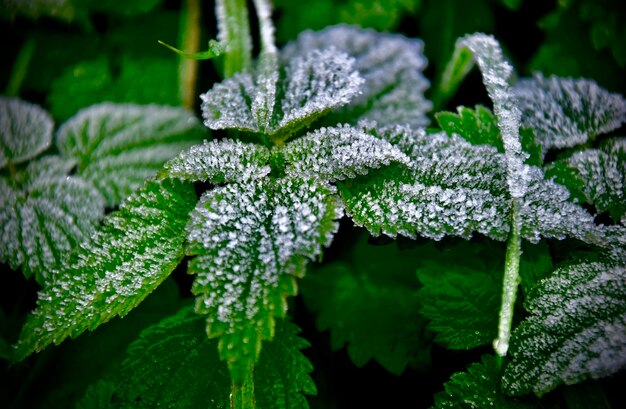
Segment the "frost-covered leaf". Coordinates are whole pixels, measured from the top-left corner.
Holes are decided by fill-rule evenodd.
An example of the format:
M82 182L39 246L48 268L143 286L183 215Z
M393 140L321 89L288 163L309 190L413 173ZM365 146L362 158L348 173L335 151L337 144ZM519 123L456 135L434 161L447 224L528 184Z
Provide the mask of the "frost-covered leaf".
M48 113L39 106L25 102L15 98L0 97L0 168L4 168L8 163L21 163L38 155L50 146L52 138L53 123Z
M486 145L473 146L457 135L448 136L444 133L426 134L424 130L414 131L399 127L382 132L365 125L364 129L398 146L412 161L410 168L393 166L370 173L367 177L360 177L338 185L348 213L357 225L365 226L375 235L382 233L393 237L399 234L409 237L421 236L436 239L451 235L469 238L475 231L496 240L506 240L510 227L511 199L508 192L506 159L494 147ZM596 225L592 216L582 208L570 202L567 189L551 181L545 180L539 168L523 165L528 182L528 189L520 209L521 233L524 238L536 243L542 236L561 239L568 236L605 247L613 247L624 241L624 230L618 227L608 228Z
M214 129L234 129L253 133L262 132L283 140L304 127L310 125L312 121L334 108L347 104L359 91L363 80L354 69L354 60L343 53L333 49L326 50L314 50L304 56L292 58L285 69L285 77L279 80L280 98L275 101L265 101L269 82L273 81L268 74L262 72L253 78L250 73L238 74L216 85L206 93L201 95L203 116L207 127ZM267 114L272 114L268 121ZM270 112L272 105L274 113Z
M188 227L188 239L191 244L190 253L199 255L189 263L189 272L197 275L191 291L197 296L196 311L207 316L209 338L220 336L219 348L221 357L227 361L233 378L236 382L241 380L249 365L257 360L262 340L272 339L275 317L284 315L286 308L286 296L296 294L295 277L302 277L307 260L319 255L323 246L328 246L339 225L335 220L342 215L342 210L331 186L317 181L288 178L274 180L258 179L253 183L231 184L206 192L193 212Z
M511 341L510 361L506 367L503 379L503 387L510 394L519 395L531 392L541 396L562 384L574 384L589 378L595 379L610 375L626 367L626 271L623 260L602 260L584 261L560 267L551 276L540 283L528 294L525 306L531 315L514 330Z
M433 409L479 409L488 408L511 409L534 409L541 407L536 402L522 401L506 396L500 389L500 371L495 357L486 355L481 358L481 363L471 364L466 371L453 374L450 381L444 385L444 391L436 394Z
M57 134L57 147L63 156L75 159L77 163L76 173L94 184L104 197L108 206L114 206L140 186L146 178L154 176L164 163L182 150L199 141L205 136L204 129L192 114L181 108L102 103L83 110L60 127Z
M317 32L307 31L301 34L297 40L286 45L281 57L287 61L303 54L305 50L334 48L349 55L355 59L355 67L365 81L358 96L354 98L348 106L334 116L332 122L346 122L359 118L377 122L381 126L404 124L417 128L426 126L429 122L426 114L431 108L431 104L423 95L429 83L423 76L421 72L426 66L427 61L422 54L423 45L421 41L397 35L378 33L374 31L346 25L339 25Z
M192 185L169 179L161 182L149 181L120 206L120 210L107 216L104 225L95 232L91 238L73 253L68 266L61 271L54 272L50 283L39 295L38 306L27 320L17 345L16 358L21 359L33 352L42 350L51 343L58 344L68 337L76 337L88 329L92 330L117 315L123 316L138 304L164 280L183 257L184 228L195 200L195 194ZM74 195L77 200L82 196Z
M621 95L609 92L601 88L592 80L581 79L561 78L554 76L545 79L540 73L531 78L523 79L516 84L514 91L520 108L522 112L522 124L534 129L538 141L546 151L552 148L562 148L571 147L595 139L596 136L618 128L626 121L626 101Z
M26 277L36 274L37 280L42 284L50 278L51 270L67 260L70 252L77 244L90 235L93 229L104 213L104 200L91 184L78 177L67 177L65 173L58 173L53 171L67 169L68 163L55 157L45 157L36 161L31 162L22 174L24 182L16 184L4 178L0 177L0 249L0 261L9 263L13 269L21 268ZM49 169L49 173L35 171L42 168Z
M175 158L166 163L165 168L160 175L194 181L207 181L211 183L234 182L239 182L262 178L270 173L269 161L270 151L262 145L247 144L230 138L218 141L206 141L202 144L196 145L181 153Z
M574 196L588 203L593 204L598 212L608 211L615 221L621 221L626 213L626 138L609 139L598 149L588 149L574 153L570 157L553 163L546 171L548 176L554 176L558 182L568 187Z
M286 173L306 178L317 178L330 181L341 180L366 174L369 169L374 169L395 162L407 164L409 160L402 152L385 140L377 138L357 128L347 125L340 125L332 128L321 128L311 132L300 138L287 144L282 151L286 162Z
M226 364L219 359L215 341L207 339L204 329L205 322L202 316L195 314L191 308L184 308L174 315L143 331L139 338L129 347L127 357L123 363L117 382L117 399L136 408L152 408L156 406L182 408L229 408L229 398L231 382ZM276 328L274 341L266 344L259 360L255 366L254 389L257 406L265 408L308 408L304 394L315 394L316 389L309 375L313 367L300 351L308 346L307 342L298 336L299 328L286 320L278 320ZM171 368L183 368L173 372Z
M347 260L336 261L310 272L301 282L301 291L308 309L316 313L316 326L321 331L329 330L332 349L347 347L348 355L354 364L360 367L374 359L390 372L399 375L408 367L423 368L430 364L430 339L425 333L426 320L418 313L420 305L416 295L419 285L415 272L415 265L434 248L431 244L411 250L400 250L395 243L383 246L372 246L367 243L368 234L362 234Z
M496 243L482 244L462 242L439 251L435 250L426 253L424 258L420 260L417 269L417 276L423 285L418 294L421 305L420 312L430 320L429 328L437 333L435 340L450 349L469 349L482 345L491 344L497 335L498 313L501 299L502 275L504 248Z

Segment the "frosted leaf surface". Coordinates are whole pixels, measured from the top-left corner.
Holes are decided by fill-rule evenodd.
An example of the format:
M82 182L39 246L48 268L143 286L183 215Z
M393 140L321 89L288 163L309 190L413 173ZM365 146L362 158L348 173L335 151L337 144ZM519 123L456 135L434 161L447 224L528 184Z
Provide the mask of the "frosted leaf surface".
M39 295L37 308L28 318L18 341L16 356L19 360L33 352L42 350L51 343L58 344L68 337L76 337L86 330L92 330L116 316L123 316L136 306L166 278L183 257L184 228L196 199L192 185L174 180L168 180L161 182L149 181L120 206L120 210L107 216L103 225L92 235L91 240L83 244L73 252L68 267L53 273L51 282Z
M51 143L53 127L53 122L49 114L40 107L14 98L0 97L0 168L6 167L8 163L21 163L36 156L48 148Z
M499 43L492 36L479 33L467 36L457 41L456 50L466 48L472 52L474 60L480 68L484 84L493 103L495 113L503 142L507 166L507 181L511 196L516 200L522 198L526 192L529 181L528 175L526 174L527 168L523 165L528 156L523 150L521 145L519 131L521 120L521 112L509 83L510 78L513 73L513 68L509 62L504 59Z
M540 73L531 78L526 78L519 81L514 89L522 115L522 124L535 130L537 139L544 149L571 147L594 139L597 135L609 132L620 127L626 120L626 101L621 95L609 92L600 87L592 80L582 79L562 78L554 76L544 78Z
M103 103L84 109L61 126L57 133L57 147L63 156L75 159L78 165L77 174L92 182L104 197L108 206L114 206L143 184L145 179L154 176L164 163L184 149L200 141L206 136L204 129L196 118L184 109L152 105L144 106L129 104Z
M585 261L560 267L548 278L542 281L527 295L526 308L530 314L513 333L509 352L511 360L505 368L502 385L507 393L519 395L531 392L541 396L562 384L575 384L589 378L595 379L610 375L626 367L626 269L622 260Z
M432 104L424 98L424 92L430 84L421 73L428 63L423 54L423 44L420 40L407 38L399 35L385 34L374 31L346 25L337 25L318 32L306 31L284 48L281 57L287 61L303 54L305 50L334 48L347 54L355 59L355 68L365 80L360 93L345 109L339 112L337 122L351 120L358 117L378 122L380 126L404 124L417 128L426 126L429 122L426 113L432 109Z
M313 131L298 139L287 144L283 150L284 157L286 162L286 173L306 178L317 178L330 181L341 180L367 174L368 170L377 168L395 162L408 164L409 158L399 150L388 142L348 125L342 125L332 128L323 128Z
M0 237L0 261L9 263L12 269L21 268L27 278L35 272L38 282L43 283L50 278L51 269L68 259L70 250L88 236L104 213L104 203L100 195L91 184L78 177L67 177L63 174L41 175L30 177L27 183L21 187L13 186L5 178L0 178ZM40 163L51 163L52 160L43 159L31 163L29 167L39 167Z
M490 145L472 145L459 136L442 133L427 135L424 130L413 131L405 127L388 128L382 131L362 122L361 129L387 140L409 156L411 163L409 168L394 166L370 173L368 177L356 179L340 184L340 192L348 213L357 225L364 226L374 235L385 234L394 237L398 234L410 237L418 235L438 240L447 235L469 238L475 231L496 240L506 240L510 227L511 200L506 179L506 157ZM521 233L524 238L536 243L541 237L559 238L570 237L605 247L613 247L624 241L626 234L622 228L597 226L592 216L581 207L570 202L567 189L551 181L545 180L539 168L523 165L528 179L528 191L520 206Z
M202 144L195 145L180 154L165 165L165 170L161 172L163 176L179 178L192 181L207 181L213 183L244 181L258 179L269 174L270 168L268 164L270 153L268 149L263 146L254 144L247 144L233 139L226 139L217 141L206 141Z
M189 263L189 272L197 275L191 291L196 295L196 312L207 315L207 332L210 338L220 336L219 348L221 357L228 362L234 380L241 380L250 363L257 361L262 341L273 338L274 317L285 315L287 295L296 295L295 278L303 276L307 259L313 259L320 254L323 246L328 246L338 227L336 220L343 214L332 187L316 181L285 178L280 180L260 179L251 184L231 184L206 192L193 212L187 229L191 253L199 255Z
M346 104L358 93L363 80L354 69L354 60L343 53L333 49L327 50L314 50L305 56L293 58L286 67L284 78L278 79L278 87L281 91L276 97L276 101L272 101L272 84L275 79L271 71L265 72L272 56L263 56L260 62L259 70L254 77L250 74L238 74L216 85L206 93L201 95L203 116L207 127L214 129L233 129L255 133L261 132L284 139L302 128L311 124L313 120L333 109Z

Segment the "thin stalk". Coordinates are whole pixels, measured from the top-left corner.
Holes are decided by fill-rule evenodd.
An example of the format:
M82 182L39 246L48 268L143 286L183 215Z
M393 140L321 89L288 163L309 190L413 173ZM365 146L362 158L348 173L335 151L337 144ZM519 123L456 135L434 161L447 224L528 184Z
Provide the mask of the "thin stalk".
M254 366L251 362L249 366L242 384L231 382L230 405L230 409L254 409L256 405L254 395Z
M200 0L186 0L183 4L180 18L179 45L180 49L185 50L189 53L193 54L199 52L201 31L200 26L201 11ZM198 70L198 61L180 56L179 61L178 77L179 81L179 97L183 107L189 110L193 110L196 99L196 86Z
M518 200L514 200L513 205L511 230L507 245L502 292L502 296L501 307L499 315L498 336L494 341L493 345L496 352L500 357L504 357L508 350L513 318L514 309L519 283L519 268L521 255L520 210L520 204Z
M219 31L218 35L218 39L224 46L226 50L224 59L223 70L224 77L230 77L239 72L249 70L251 66L252 58L252 42L250 34L250 29L247 5L246 0L217 0L216 5L216 13Z
M4 95L9 96L15 96L19 95L20 90L27 73L31 61L34 53L35 45L34 38L31 37L26 40L22 46L16 58Z

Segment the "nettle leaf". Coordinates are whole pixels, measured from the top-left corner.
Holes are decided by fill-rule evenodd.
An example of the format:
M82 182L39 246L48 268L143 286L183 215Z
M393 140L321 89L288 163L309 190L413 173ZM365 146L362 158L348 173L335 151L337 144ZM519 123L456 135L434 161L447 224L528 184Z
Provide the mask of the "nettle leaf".
M214 408L229 408L229 398L231 382L226 364L219 359L215 341L206 338L203 317L195 314L192 308L184 308L174 315L143 331L139 338L130 346L117 380L116 398L136 408L152 408L156 406L183 408L209 407ZM316 389L309 375L313 367L300 350L309 346L307 342L298 336L299 328L285 319L276 322L276 334L273 342L267 343L255 368L254 379L255 400L259 407L292 408L308 408L304 394L316 394ZM172 367L185 369L171 372Z
M444 385L445 392L436 393L434 409L466 409L494 407L504 409L535 409L539 406L537 402L531 401L521 401L504 395L500 387L500 371L495 357L488 355L484 355L479 363L471 364L466 371L453 374L450 381Z
M387 141L373 136L349 125L340 125L337 127L321 128L311 132L302 137L287 144L282 151L286 164L285 173L300 176L306 178L317 178L330 181L341 180L367 174L368 170L377 168L395 162L408 164L409 158Z
M450 349L470 349L478 346L490 344L497 337L498 315L501 297L503 258L493 255L504 255L504 250L501 245L491 242L484 244L460 242L455 245L446 247L442 252L433 249L420 260L417 269L417 275L423 286L418 293L421 304L420 312L430 320L429 328L437 333L435 340Z
M59 128L57 136L57 147L63 156L77 160L77 174L93 183L104 197L108 206L114 206L143 184L144 179L154 176L164 163L182 150L199 141L206 136L205 130L192 114L181 108L102 103L83 110Z
M609 132L620 127L626 120L626 101L621 95L609 92L601 88L593 80L581 79L561 78L554 76L545 79L540 73L531 78L523 79L516 84L514 90L519 106L522 111L522 124L535 130L537 140L546 151L552 148L567 148L593 140L597 135Z
M269 164L270 151L263 146L254 144L247 144L237 140L226 139L218 141L206 141L202 144L196 145L181 153L167 163L160 175L194 181L207 181L213 183L247 181L261 178L269 174L270 170Z
M399 35L385 34L346 25L337 25L318 32L305 31L297 39L286 46L281 55L283 59L288 60L302 55L305 50L334 48L349 55L355 59L355 67L365 81L360 91L345 108L332 117L329 122L348 122L358 118L375 121L381 126L404 124L417 128L426 126L429 122L426 114L433 106L423 95L429 84L421 72L426 66L427 62L422 53L423 45L420 40L407 38Z
M22 359L34 351L40 351L52 343L58 344L68 337L76 337L88 329L92 330L118 315L123 316L136 306L166 278L183 257L184 228L190 211L195 203L195 195L192 184L171 180L161 182L149 181L120 206L120 210L107 216L104 225L96 231L88 242L81 245L73 254L67 267L52 274L53 280L39 295L38 306L26 322L17 345L16 359ZM73 194L78 199L83 197Z
M254 78L248 73L238 74L216 85L206 93L201 95L203 116L207 127L214 129L233 129L255 133L259 132L285 139L332 109L348 103L353 96L357 94L363 81L353 67L355 61L345 54L333 49L327 50L314 50L305 56L292 59L285 69L285 76L279 83L281 101L266 101L266 82L271 81L270 74L262 72Z
M623 258L580 262L560 267L548 278L539 283L528 295L525 305L530 314L514 331L511 339L510 362L506 365L503 380L503 387L509 394L518 395L533 392L540 396L552 390L562 383L573 384L589 378L595 379L610 375L626 367L626 271Z
M347 353L354 364L361 367L374 359L390 372L399 375L409 366L422 369L430 365L430 339L425 334L426 320L418 313L420 305L417 296L419 283L415 274L415 264L433 250L432 244L409 250L399 250L395 243L384 246L372 246L367 243L368 234L363 234L355 245L350 258L325 265L309 273L301 282L301 291L307 308L316 313L316 325L319 331L330 330L331 347L336 350L347 346Z
M545 173L549 176L554 176L558 182L568 187L575 197L588 203L593 204L598 212L608 211L615 221L623 220L626 213L626 138L616 138L605 141L599 149L587 149L573 154L568 158L552 163Z
M204 193L193 213L187 229L191 253L199 255L189 263L189 272L197 275L191 291L197 296L196 312L207 315L207 332L210 338L220 336L219 348L221 357L227 361L235 382L241 381L250 363L256 362L263 340L271 339L274 332L274 316L284 316L286 309L286 296L296 294L295 277L303 276L307 259L320 255L323 246L328 246L339 225L335 220L342 216L342 208L335 195L333 187L321 182L290 177L277 180L260 179L251 184L229 184Z
M36 156L47 149L51 144L52 139L53 123L48 113L38 106L13 98L0 97L0 169L11 163L16 164L21 163Z

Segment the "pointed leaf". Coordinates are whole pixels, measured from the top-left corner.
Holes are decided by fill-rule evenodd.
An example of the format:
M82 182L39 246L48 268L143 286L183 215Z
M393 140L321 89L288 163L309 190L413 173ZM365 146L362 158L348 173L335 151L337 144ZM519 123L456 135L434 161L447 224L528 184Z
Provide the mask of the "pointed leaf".
M574 384L589 378L595 379L610 375L626 367L626 269L622 260L609 260L585 261L560 267L548 278L535 287L528 295L525 307L531 315L514 330L511 341L510 355L511 359L505 369L503 385L508 394L519 395L531 392L541 396L562 384Z
M218 141L206 141L202 144L196 145L181 153L175 158L166 163L165 168L159 175L194 181L206 181L213 183L247 181L261 178L269 174L270 170L268 163L270 154L268 149L260 145L248 144L233 139L225 139Z
M283 60L289 60L303 54L305 50L334 48L347 54L355 59L355 67L365 81L360 94L329 123L345 122L360 118L376 121L381 126L404 124L417 128L426 126L429 122L426 113L433 107L423 94L429 84L421 72L426 66L426 60L422 54L423 45L421 41L397 35L385 34L346 25L337 25L318 32L307 31L301 34L296 41L289 43L282 52Z
M252 112L252 103L257 92L255 84L252 77L249 73L234 74L234 76L214 85L212 89L200 95L202 102L201 107L205 125L209 128L214 130L225 129L234 129L254 133L260 131Z
M421 249L401 251L396 245L374 246L367 244L367 235L363 234L356 244L350 259L333 262L309 273L301 282L301 289L307 308L316 313L316 324L319 331L330 330L331 345L333 349L347 348L348 355L354 364L361 367L374 359L393 374L400 375L407 366L423 369L430 363L430 340L424 335L426 320L418 313L419 303L416 295L419 284L414 271L415 263L428 252ZM433 250L430 244L427 250Z
M143 184L146 178L154 176L164 163L182 150L199 141L205 136L204 130L192 114L180 108L103 103L83 110L60 127L57 136L57 147L63 156L75 159L78 164L77 174L92 182L104 196L108 206L114 206Z
M535 130L537 139L544 149L571 147L594 139L597 135L609 132L620 127L626 120L626 101L621 95L608 92L597 85L594 81L583 79L562 78L554 76L545 79L540 73L532 78L522 79L516 85L514 90L522 113L522 124Z
M259 179L253 184L230 184L205 193L192 214L188 229L191 252L199 255L189 263L189 272L197 275L191 291L197 296L196 311L207 315L207 331L210 338L221 336L219 345L220 356L228 362L232 377L237 382L241 380L249 365L257 360L262 341L273 337L274 317L284 315L286 307L286 296L296 294L295 278L303 275L307 259L319 255L323 246L328 246L339 224L335 221L343 213L331 186L311 180L287 178L277 180Z
M21 163L38 155L50 146L52 137L53 123L48 113L38 106L13 98L0 97L0 168L4 168L9 163Z
M522 401L507 396L500 390L500 372L495 356L484 355L479 363L471 364L466 371L453 374L450 381L444 385L445 391L435 395L435 404L432 409L464 409L485 408L514 409L534 409L541 407L536 402Z
M286 145L283 152L287 164L286 173L305 178L317 178L331 182L366 174L369 169L379 168L392 162L409 163L408 157L388 142L373 136L349 125L340 126L332 128L320 128Z
M76 337L88 329L92 330L117 315L123 316L136 306L166 278L183 257L184 227L196 198L192 185L171 180L160 182L150 181L121 205L120 210L107 216L104 226L97 230L90 240L74 252L68 267L53 274L53 281L39 295L38 306L28 319L18 341L16 358L21 359L33 352L42 350L51 343L58 344L68 337Z
M91 184L78 177L68 177L64 171L73 165L55 157L45 157L39 160L31 162L21 175L23 183L16 185L0 176L0 234L3 238L0 244L0 261L9 263L13 269L21 268L26 277L36 274L37 281L42 284L49 280L52 269L67 261L71 250L79 243L89 236L93 229L104 213L104 203L102 197Z

